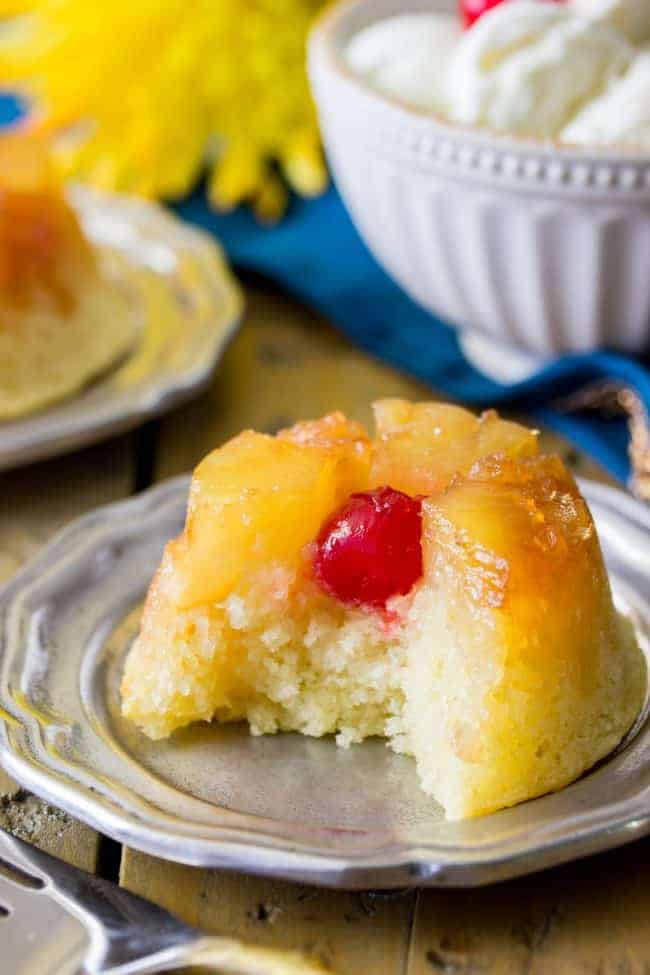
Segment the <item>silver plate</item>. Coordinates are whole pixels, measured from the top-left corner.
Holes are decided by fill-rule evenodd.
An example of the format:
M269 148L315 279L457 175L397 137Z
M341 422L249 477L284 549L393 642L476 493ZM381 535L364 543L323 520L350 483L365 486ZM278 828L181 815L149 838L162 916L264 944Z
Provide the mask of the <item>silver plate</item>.
M474 885L504 879L627 842L650 831L650 727L647 704L624 745L594 771L562 791L483 818L459 823L445 822L439 806L420 791L411 759L392 754L381 741L371 740L342 752L329 740L314 740L295 735L252 738L244 726L196 726L160 743L149 742L119 716L118 687L123 658L137 629L141 602L167 539L179 532L183 522L188 482L182 478L85 516L65 530L0 592L0 756L8 771L24 785L98 829L148 853L191 864L228 868L339 887L434 885ZM620 609L632 617L646 654L650 643L650 511L617 490L585 481L582 486L596 519Z
M124 431L190 397L206 383L240 317L242 306L241 292L213 237L182 222L157 204L74 185L69 188L69 198L106 271L131 294L140 330L131 353L116 367L75 395L49 408L18 419L0 423L0 471L77 448Z

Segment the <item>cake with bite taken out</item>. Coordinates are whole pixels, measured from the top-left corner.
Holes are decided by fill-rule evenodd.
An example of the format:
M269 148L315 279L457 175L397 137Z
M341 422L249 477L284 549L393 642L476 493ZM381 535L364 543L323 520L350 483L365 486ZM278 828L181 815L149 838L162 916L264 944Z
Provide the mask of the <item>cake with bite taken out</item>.
M455 819L481 815L565 786L617 746L634 721L645 695L645 663L629 624L616 613L592 517L574 481L558 457L539 455L536 433L488 412L479 417L454 405L386 400L375 404L376 437L338 412L269 436L247 430L206 457L194 471L184 532L168 544L147 598L140 633L127 658L121 687L123 714L155 740L195 721L247 721L253 734L295 731L314 736L332 734L345 747L369 736L384 736L394 750L414 756L422 786Z

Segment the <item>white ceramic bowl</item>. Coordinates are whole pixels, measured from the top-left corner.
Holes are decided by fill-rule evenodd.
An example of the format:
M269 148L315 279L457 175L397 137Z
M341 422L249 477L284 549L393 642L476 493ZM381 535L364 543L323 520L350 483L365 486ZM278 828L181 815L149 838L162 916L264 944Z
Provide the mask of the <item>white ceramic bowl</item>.
M463 333L468 349L490 373L510 378L519 369L511 352L517 348L535 361L566 351L579 351L605 346L639 353L650 345L650 157L608 150L579 150L463 129L374 91L347 69L341 54L350 38L368 24L406 10L451 9L442 0L354 0L332 7L314 27L309 45L309 70L328 155L338 187L362 236L379 261L413 298L444 320L473 332Z

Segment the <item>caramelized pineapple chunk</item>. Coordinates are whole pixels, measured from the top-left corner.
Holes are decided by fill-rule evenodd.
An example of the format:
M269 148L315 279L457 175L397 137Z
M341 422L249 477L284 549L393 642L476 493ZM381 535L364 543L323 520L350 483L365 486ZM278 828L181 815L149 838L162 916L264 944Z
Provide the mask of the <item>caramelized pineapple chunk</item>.
M377 448L371 474L372 485L388 485L411 495L430 495L443 491L455 475L468 471L474 462L490 455L516 458L536 455L537 449L537 433L516 423L499 418L495 411L487 411L478 417L461 407L439 403L415 403L395 399L380 401L374 404L377 433Z
M343 413L336 411L317 420L299 422L292 427L278 432L278 438L305 447L317 449L325 453L336 462L337 492L337 503L342 504L352 492L364 489L367 485L373 448L367 432L361 424L348 420Z
M246 431L206 457L196 470L191 488L185 535L175 552L175 560L183 581L178 594L178 605L184 607L224 598L244 573L264 564L281 562L294 566L298 563L303 547L314 539L326 517L354 491L363 489L367 483L370 461L370 445L360 426L349 424L340 416L300 426L277 437Z
M21 131L0 136L0 296L6 301L21 303L40 297L52 297L59 309L69 310L74 303L76 276L94 266L92 250L82 234L76 216L66 202L43 143L38 136Z
M355 453L362 454L367 454L371 446L367 432L361 424L350 420L340 411L336 411L316 420L300 421L291 427L279 431L278 438L282 440L287 440L303 446L317 447L343 454Z
M450 538L451 549L444 549L446 566L453 565L452 551L462 553L465 584L475 603L500 608L507 602L511 614L516 602L518 619L525 617L531 624L530 633L540 633L540 620L547 617L559 626L567 623L571 613L557 614L557 598L572 599L577 588L600 599L609 611L609 586L592 518L574 480L558 456L541 456L520 461L489 459L479 461L441 497L425 502L429 515L425 534L434 550L439 551ZM568 641L548 639L543 653L557 653ZM517 645L518 651L531 650L534 642L532 635ZM558 577L564 577L572 583L556 593Z

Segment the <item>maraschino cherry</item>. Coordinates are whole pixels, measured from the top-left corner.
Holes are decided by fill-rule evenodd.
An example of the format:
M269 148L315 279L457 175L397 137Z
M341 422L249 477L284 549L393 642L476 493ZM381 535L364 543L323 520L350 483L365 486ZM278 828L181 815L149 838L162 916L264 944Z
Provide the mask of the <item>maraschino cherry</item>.
M507 0L459 0L459 12L465 28L469 28L484 14ZM565 2L565 0L548 0L548 2Z
M381 487L376 490L355 494L324 524L317 541L314 569L316 579L325 590L346 604L383 608L392 596L407 594L422 574L421 521L421 501L389 487Z

